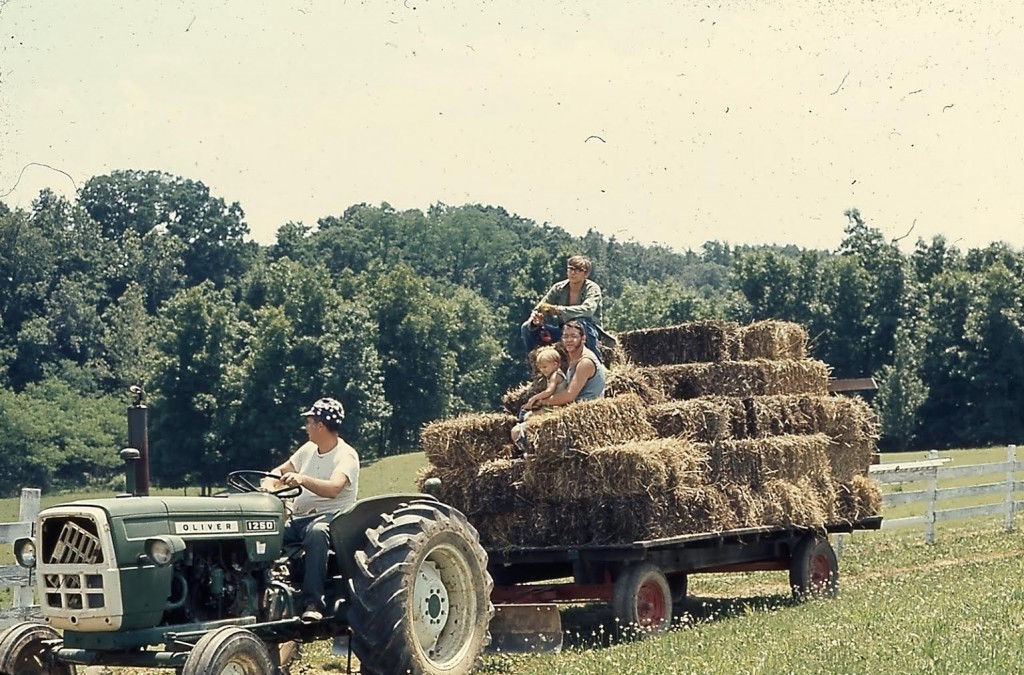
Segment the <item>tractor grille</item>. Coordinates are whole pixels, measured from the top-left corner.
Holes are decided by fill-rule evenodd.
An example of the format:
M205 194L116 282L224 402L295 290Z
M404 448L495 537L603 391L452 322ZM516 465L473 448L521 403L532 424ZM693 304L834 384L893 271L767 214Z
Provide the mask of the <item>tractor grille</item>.
M97 574L46 574L44 578L44 593L47 606L52 608L77 610L100 608L104 607L103 584L102 576Z
M88 528L73 520L69 520L64 523L47 562L51 564L96 564L103 561L102 551L99 538L96 533L95 525L90 521L84 521Z
M43 559L46 565L85 565L92 566L103 562L103 554L96 524L91 518L76 517L64 519L47 519L43 525ZM76 573L48 573L43 575L46 606L62 609L91 609L104 607L103 579L100 574L80 572Z

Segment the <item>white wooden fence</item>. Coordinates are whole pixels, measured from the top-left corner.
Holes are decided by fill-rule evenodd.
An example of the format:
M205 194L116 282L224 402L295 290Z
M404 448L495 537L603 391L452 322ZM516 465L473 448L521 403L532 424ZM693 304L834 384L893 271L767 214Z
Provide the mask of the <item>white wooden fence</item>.
M0 566L0 586L12 588L13 603L11 609L0 609L0 629L17 622L40 617L39 612L33 601L33 582L30 571L16 564ZM39 513L41 491L37 488L23 488L21 492L18 522L10 523L0 523L0 544L11 545L17 538L32 535L36 517Z
M1024 470L1024 463L1016 460L1016 446L1010 445L1007 449L1006 461L956 467L943 466L949 459L939 459L937 451L931 451L929 460L874 465L870 467L869 476L880 484L924 484L923 490L889 492L883 496L883 517L886 507L923 502L925 506L925 515L891 519L883 518L882 529L923 526L925 542L934 544L936 523L973 517L1003 515L1005 531L1012 531L1014 527L1014 515L1017 510L1024 510L1024 501L1015 501L1015 492L1024 490L1024 481L1016 480L1016 473ZM993 497L992 501L981 505L940 509L940 502L958 498L973 498L986 496ZM983 477L986 482L959 487L938 488L940 480Z

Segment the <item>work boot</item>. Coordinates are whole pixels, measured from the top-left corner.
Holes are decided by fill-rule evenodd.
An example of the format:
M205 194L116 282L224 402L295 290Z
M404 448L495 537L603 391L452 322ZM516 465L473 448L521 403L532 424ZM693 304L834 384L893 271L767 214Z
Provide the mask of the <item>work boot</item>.
M304 623L314 623L323 620L323 613L316 603L308 603L301 615L300 620Z

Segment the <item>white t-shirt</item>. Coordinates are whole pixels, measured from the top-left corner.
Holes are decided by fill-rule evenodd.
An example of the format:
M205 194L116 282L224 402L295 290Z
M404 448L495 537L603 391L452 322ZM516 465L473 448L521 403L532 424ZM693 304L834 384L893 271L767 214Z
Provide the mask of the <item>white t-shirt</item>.
M304 488L294 502L293 511L296 516L302 516L314 511L318 513L342 510L356 501L359 473L359 458L355 450L345 442L339 438L337 445L325 454L319 454L317 445L310 441L299 447L289 460L298 473L322 480L329 480L339 466L350 481L334 499L319 496Z

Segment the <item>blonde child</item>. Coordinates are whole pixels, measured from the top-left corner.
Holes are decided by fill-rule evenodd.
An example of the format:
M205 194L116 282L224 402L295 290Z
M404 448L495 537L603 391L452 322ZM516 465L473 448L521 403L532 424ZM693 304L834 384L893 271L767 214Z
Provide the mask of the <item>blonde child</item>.
M526 421L539 407L543 405L543 401L550 397L557 391L565 388L567 383L565 374L561 369L561 356L555 347L547 347L539 350L536 355L536 369L547 378L547 385L545 389L529 398L520 411L520 423L514 426L511 433L512 440L521 447L526 439L523 435Z

